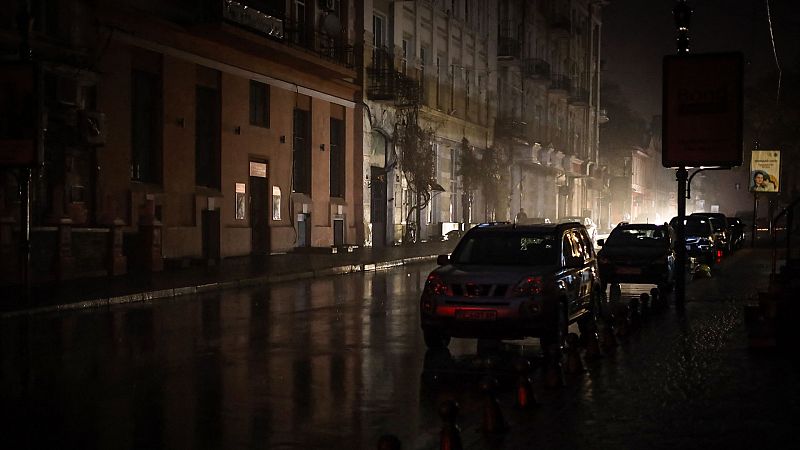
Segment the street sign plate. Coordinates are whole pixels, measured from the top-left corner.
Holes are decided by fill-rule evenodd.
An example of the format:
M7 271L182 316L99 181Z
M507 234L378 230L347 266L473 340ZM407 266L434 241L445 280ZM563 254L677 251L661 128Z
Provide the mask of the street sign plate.
M743 102L742 98L743 60L741 52L691 55L672 55L664 57L663 74L663 142L662 163L663 167L733 167L742 165L742 128Z

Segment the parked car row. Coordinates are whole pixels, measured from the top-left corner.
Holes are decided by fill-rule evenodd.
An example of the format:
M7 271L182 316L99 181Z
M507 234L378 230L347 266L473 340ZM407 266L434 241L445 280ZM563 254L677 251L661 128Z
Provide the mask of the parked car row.
M427 277L420 300L421 326L426 345L430 348L446 347L452 337L506 339L540 338L545 349L564 348L569 324L577 323L582 332L592 331L608 300L605 294L606 285L620 283L656 284L664 293L673 290L676 278L675 247L683 244L692 258L710 265L716 261L718 252L728 253L741 246L744 230L742 223L712 214L696 213L685 218L686 241L679 244L675 230L677 217L668 225L620 223L606 239L596 240L601 250L596 254L594 236L590 233L583 218L561 223L492 223L478 225L463 234L451 255L439 255L438 266Z

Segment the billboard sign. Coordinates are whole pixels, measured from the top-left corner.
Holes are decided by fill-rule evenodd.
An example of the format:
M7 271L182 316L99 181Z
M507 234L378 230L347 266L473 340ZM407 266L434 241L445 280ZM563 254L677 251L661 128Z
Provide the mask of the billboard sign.
M749 190L752 192L780 192L780 186L779 182L780 172L780 150L754 150L752 153L750 169Z
M743 56L739 52L689 55L670 55L664 57L663 70L663 124L663 142L662 163L663 167L733 167L742 165L743 77Z

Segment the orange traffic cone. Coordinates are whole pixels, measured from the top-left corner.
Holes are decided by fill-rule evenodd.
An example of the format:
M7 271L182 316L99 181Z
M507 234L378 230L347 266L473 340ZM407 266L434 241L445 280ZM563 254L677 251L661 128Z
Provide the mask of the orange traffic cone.
M653 288L650 290L651 304L653 310L658 309L664 309L668 307L667 300L667 293L658 288Z
M597 331L593 331L585 333L585 340L586 346L585 357L587 360L600 358L602 356L601 353L599 340Z
M629 305L618 303L615 308L614 321L614 325L615 331L617 336L624 338L628 336L630 332L630 322Z
M505 431L507 427L501 411L500 406L495 394L498 382L495 378L486 376L481 382L480 387L484 394L483 407L483 417L481 431L485 433L500 433Z
M518 374L516 405L518 409L527 409L536 406L537 402L533 390L532 384L529 376L531 367L530 361L526 359L520 358L515 363L515 369Z
M549 348L545 358L544 374L543 378L546 387L551 388L563 387L565 385L562 364L562 352L558 344L553 344Z
M463 447L460 436L460 430L456 423L457 416L458 416L460 407L457 401L453 400L447 400L440 405L439 410L440 417L442 418L443 424L440 434L440 450L463 450Z
M580 356L580 350L579 346L580 338L576 333L569 333L567 340L567 352L566 373L573 374L581 373L585 370Z

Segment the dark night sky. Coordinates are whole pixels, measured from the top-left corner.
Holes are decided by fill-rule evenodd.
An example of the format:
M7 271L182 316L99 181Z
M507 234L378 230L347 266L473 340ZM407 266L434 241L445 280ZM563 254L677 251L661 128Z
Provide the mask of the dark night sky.
M648 119L661 111L661 82L662 56L676 53L676 31L671 11L675 4L675 0L611 0L603 12L602 58L605 62L603 76L605 81L615 82L621 86L632 107ZM690 33L692 53L743 51L745 59L745 83L754 76L776 68L770 41L765 0L688 0L693 10ZM800 3L796 0L770 0L771 15L779 60L784 71L797 57L800 46Z

